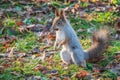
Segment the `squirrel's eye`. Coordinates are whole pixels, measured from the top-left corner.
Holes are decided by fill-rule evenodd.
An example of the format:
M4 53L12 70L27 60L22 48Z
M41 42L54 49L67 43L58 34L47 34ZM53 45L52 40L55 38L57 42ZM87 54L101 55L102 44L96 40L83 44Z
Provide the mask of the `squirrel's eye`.
M58 22L58 26L59 25L62 23Z

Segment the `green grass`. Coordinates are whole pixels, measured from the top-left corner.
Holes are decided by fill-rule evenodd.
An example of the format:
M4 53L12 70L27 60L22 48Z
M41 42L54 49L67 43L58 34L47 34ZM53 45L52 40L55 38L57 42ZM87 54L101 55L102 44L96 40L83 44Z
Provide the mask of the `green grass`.
M18 50L27 52L31 50L34 46L36 42L35 41L36 39L33 33L28 34L25 38L21 39L19 39L15 44L15 45Z
M17 50L22 51L28 52L32 50L32 49L36 47L40 47L41 43L37 41L37 37L34 33L30 32L31 33L28 33L23 36L21 36L23 37L19 39L15 42L15 46Z

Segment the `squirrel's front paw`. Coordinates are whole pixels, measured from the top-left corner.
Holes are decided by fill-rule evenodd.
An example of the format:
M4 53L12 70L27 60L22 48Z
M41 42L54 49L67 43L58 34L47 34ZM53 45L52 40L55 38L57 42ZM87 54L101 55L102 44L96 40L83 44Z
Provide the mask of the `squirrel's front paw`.
M86 65L86 61L84 60L85 61L81 62L81 67L84 67L85 69Z

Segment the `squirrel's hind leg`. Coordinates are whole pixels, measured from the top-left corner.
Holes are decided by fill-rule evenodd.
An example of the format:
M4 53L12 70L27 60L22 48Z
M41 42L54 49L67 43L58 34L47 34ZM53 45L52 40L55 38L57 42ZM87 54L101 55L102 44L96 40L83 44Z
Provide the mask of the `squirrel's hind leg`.
M71 52L70 53L71 57L74 64L84 67L86 67L86 61L84 57L84 53L82 53L79 49L75 49Z
M67 52L69 51L67 51L63 49L62 49L60 53L61 58L64 63L68 65L72 63L72 59L69 53Z

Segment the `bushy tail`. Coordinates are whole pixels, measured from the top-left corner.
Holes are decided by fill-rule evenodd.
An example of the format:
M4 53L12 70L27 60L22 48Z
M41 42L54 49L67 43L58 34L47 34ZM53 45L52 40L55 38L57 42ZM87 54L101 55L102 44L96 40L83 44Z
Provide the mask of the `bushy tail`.
M93 43L91 47L86 51L86 57L87 55L86 59L90 62L95 62L99 60L101 60L102 56L103 58L102 53L106 47L107 46L108 38L107 33L108 35L108 30L104 29L100 29L100 30L94 33L93 36Z

